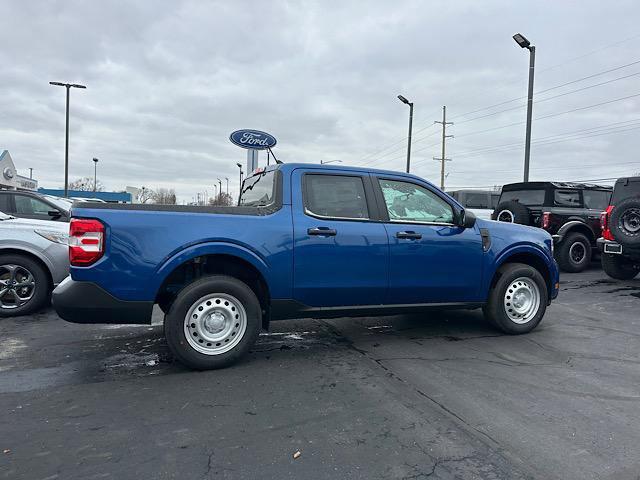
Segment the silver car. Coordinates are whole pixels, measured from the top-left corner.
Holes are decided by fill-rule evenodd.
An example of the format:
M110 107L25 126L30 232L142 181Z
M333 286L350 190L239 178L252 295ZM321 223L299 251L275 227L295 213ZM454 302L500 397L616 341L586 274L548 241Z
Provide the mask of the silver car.
M0 317L23 315L30 314L44 306L49 302L51 290L67 276L69 271L68 254L68 224L53 221L26 219L19 219L0 212Z

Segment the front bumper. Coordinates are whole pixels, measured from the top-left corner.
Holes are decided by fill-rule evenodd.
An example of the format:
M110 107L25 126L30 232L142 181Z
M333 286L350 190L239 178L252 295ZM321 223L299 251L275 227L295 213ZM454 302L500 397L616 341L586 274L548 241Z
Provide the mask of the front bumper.
M101 323L114 324L150 324L154 301L125 301L118 299L93 282L75 281L69 276L60 283L54 290L52 294L52 304L58 315L65 320L74 323L97 324Z

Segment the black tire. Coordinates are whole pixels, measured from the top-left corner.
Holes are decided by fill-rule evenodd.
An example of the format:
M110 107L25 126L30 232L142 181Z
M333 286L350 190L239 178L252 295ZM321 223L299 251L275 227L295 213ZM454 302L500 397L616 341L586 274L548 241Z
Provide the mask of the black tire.
M262 309L259 301L252 289L236 278L222 275L215 275L198 279L181 290L172 304L165 318L165 338L175 358L188 367L199 370L216 369L226 367L236 362L247 353L258 337L261 329ZM246 320L246 328L235 333L224 341L231 340L232 348L225 352L208 354L200 352L196 348L201 348L212 353L217 348L225 348L224 344L218 343L206 336L212 334L205 327L207 316L222 315L223 328L226 332L230 313L221 304L219 312L214 305L203 311L198 324L185 321L188 314L194 308L194 317L198 316L197 306L215 294L230 299L232 306L237 300L239 308L233 312L239 313L244 308ZM190 332L193 325L194 339L187 340L186 330ZM201 333L200 338L196 335L199 330ZM231 319L231 325L237 320ZM191 344L201 345L197 347Z
M574 232L566 235L562 242L556 247L556 259L561 270L566 272L575 273L584 271L590 264L592 257L592 250L591 243L587 237L583 234L578 232Z
M639 271L629 259L619 255L602 253L601 262L604 272L610 277L619 280L630 280L634 278L638 275Z
M0 317L5 317L27 315L33 313L47 305L50 299L51 285L48 273L45 270L38 262L27 256L16 254L5 254L0 256L0 282L4 284L5 282L14 281L18 283L27 280L26 274L30 273L33 278L34 287L23 287L19 290L15 289L5 290L0 298ZM17 291L19 297L29 298L23 305L15 306L21 300L15 300L12 291ZM13 269L14 273L13 281L10 266L16 266L20 268ZM0 285L1 292L8 285Z
M511 223L523 224L524 225L529 225L531 221L531 216L530 211L526 206L514 201L507 201L499 204L494 211L492 218L495 220Z
M534 268L525 264L514 263L505 265L498 270L499 277L490 292L488 301L483 310L486 319L492 324L505 333L510 334L522 334L530 332L540 323L545 313L548 300L548 288L541 274ZM523 278L537 286L537 302L532 302L532 306L537 304L537 309L531 312L531 318L527 319L525 314L522 318L523 323L516 323L507 313L507 305L511 305L506 298L512 293L517 293L522 286L517 286L516 292L512 291L514 281Z
M629 198L614 207L610 217L609 227L613 236L620 244L630 246L640 246L640 198Z

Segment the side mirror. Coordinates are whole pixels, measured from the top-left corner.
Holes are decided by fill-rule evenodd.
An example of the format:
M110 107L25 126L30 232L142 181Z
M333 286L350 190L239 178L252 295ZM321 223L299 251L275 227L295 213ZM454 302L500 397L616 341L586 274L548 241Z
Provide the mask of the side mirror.
M464 228L473 228L476 222L476 217L474 213L470 211L466 210L462 210L461 226Z
M50 217L55 218L59 218L64 214L58 210L51 210L47 212Z

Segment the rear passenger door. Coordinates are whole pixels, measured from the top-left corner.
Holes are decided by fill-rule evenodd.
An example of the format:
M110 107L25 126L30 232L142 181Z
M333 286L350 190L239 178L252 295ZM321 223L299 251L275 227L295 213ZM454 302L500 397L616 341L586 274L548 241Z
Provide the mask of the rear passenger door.
M377 208L369 174L337 172L333 173L325 169L319 170L297 169L292 172L292 181L294 240L294 299L308 306L349 306L382 304L386 294L388 275L388 241L384 225L377 220Z

